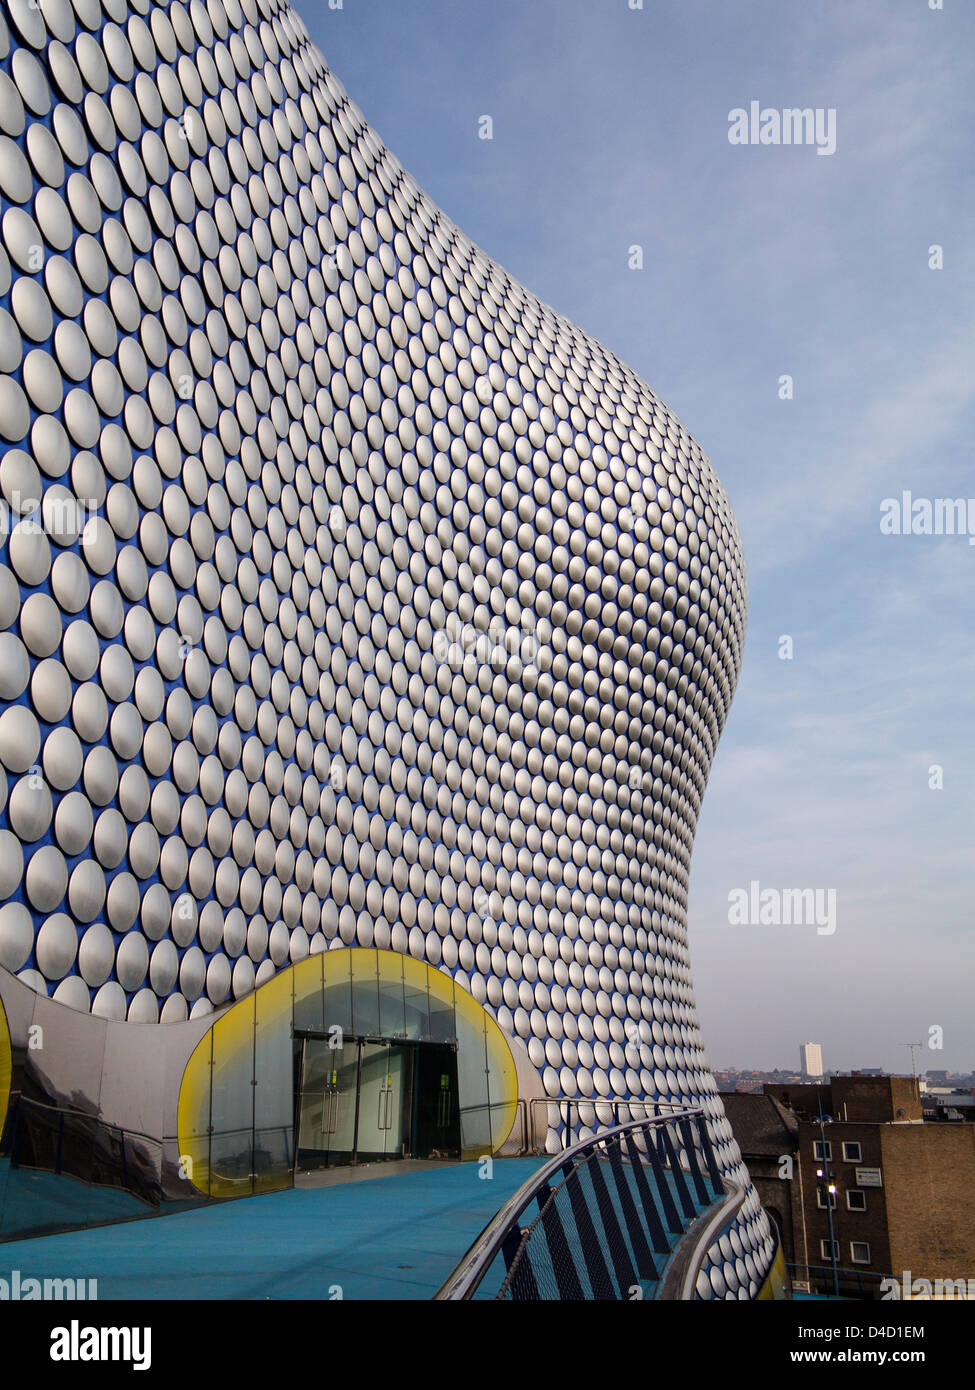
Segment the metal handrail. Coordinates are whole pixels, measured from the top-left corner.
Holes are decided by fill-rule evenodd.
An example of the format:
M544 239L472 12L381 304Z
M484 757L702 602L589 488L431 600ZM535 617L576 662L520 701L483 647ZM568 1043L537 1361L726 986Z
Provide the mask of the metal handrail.
M786 1268L793 1285L800 1283L813 1285L819 1282L832 1284L833 1276L833 1265L817 1265L787 1262ZM854 1282L858 1293L867 1290L879 1288L885 1277L882 1273L855 1267L837 1266L836 1272L844 1286Z
M540 1134L542 1126L536 1119L537 1107L565 1106L569 1112L564 1119L563 1149L570 1147L570 1132L573 1123L572 1106L579 1111L586 1107L604 1107L612 1111L613 1123L620 1124L620 1108L634 1109L639 1107L645 1112L642 1118L649 1118L648 1111L659 1117L662 1112L685 1113L687 1108L673 1102L625 1100L600 1097L596 1099L560 1095L551 1097L520 1098L516 1099L516 1117L504 1145L511 1143L511 1136L519 1130L518 1152L523 1155L545 1152L544 1144L553 1122L546 1120L545 1127L546 1134ZM490 1112L509 1106L511 1101L479 1102L461 1108L461 1116L467 1116L486 1109ZM600 1132L606 1128L605 1122L597 1121Z
M633 1108L640 1107L645 1111L650 1110L655 1118L664 1111L675 1113L686 1113L688 1108L677 1103L657 1101L623 1100L616 1098L603 1098L571 1097L562 1095L550 1097L537 1097L527 1101L530 1115L529 1129L526 1133L526 1152L534 1151L543 1152L544 1139L540 1140L535 1119L536 1107L565 1106L569 1112L563 1121L563 1151L570 1147L569 1138L572 1125L572 1106L580 1111L585 1107L605 1107L611 1110L615 1124L620 1124L619 1112L621 1107Z
M60 1117L90 1121L105 1130L112 1130L121 1135L142 1139L154 1144L163 1144L176 1140L176 1136L158 1136L127 1128L103 1119L96 1114L67 1105L63 1106L37 1100L31 1097L20 1094L11 1098L8 1114L12 1116L21 1106L38 1111L47 1111Z
M91 1191L124 1191L144 1204L138 1215L157 1215L162 1201L162 1171L165 1145L159 1138L112 1124L77 1108L66 1108L21 1095L14 1097L3 1131L2 1153L9 1157L10 1172L49 1173L78 1182ZM75 1229L104 1223L90 1217L85 1205L79 1219L56 1222L56 1229ZM9 1231L4 1204L0 1200L0 1241L20 1238L21 1227ZM39 1230L49 1231L53 1222L41 1215ZM111 1219L128 1219L118 1215Z
M23 1095L18 1095L11 1100L5 1130L12 1136L16 1136L20 1111L44 1111L57 1120L60 1131L67 1120L79 1120L88 1121L96 1127L96 1133L120 1139L123 1143L127 1140L140 1140L163 1149L166 1145L178 1142L178 1135L154 1135L128 1128L106 1120L95 1114L69 1106L62 1106L40 1101ZM252 1134L254 1130L236 1126L227 1129L215 1130L211 1127L207 1132L212 1138L235 1134ZM260 1126L258 1133L281 1132L287 1134L291 1132L291 1125ZM12 1167L20 1166L12 1159Z
M695 1297L698 1276L713 1244L744 1204L747 1196L746 1189L727 1181L728 1194L718 1205L706 1212L689 1227L674 1258L668 1265L661 1283L659 1297L666 1301L692 1301Z
M707 1195L703 1177L696 1163L697 1147L689 1136L692 1123L697 1130L705 1166L715 1199L724 1199L728 1191L715 1162L703 1110L697 1107L673 1108L675 1113L654 1116L612 1127L555 1155L506 1202L478 1238L434 1297L441 1301L465 1301L470 1299L498 1255L504 1251L509 1270L525 1241L519 1219L532 1201L538 1201L539 1213L529 1230L541 1219L553 1196L548 1181L559 1173L567 1181L581 1163L609 1145L627 1135L633 1154L632 1139L642 1130L653 1148L655 1162L660 1162L650 1132L660 1128L667 1161L663 1166L692 1176L699 1199ZM682 1139L691 1165L685 1169L677 1166L677 1155L666 1127L675 1120L689 1125ZM683 1229L683 1222L670 1193L660 1192L672 1235ZM688 1201L694 1207L686 1183L681 1182L681 1200L686 1220ZM517 1251L512 1248L515 1235L517 1239Z
M526 1154L530 1151L529 1120L528 1102L522 1096L515 1101L516 1116L512 1123L511 1129L503 1144L502 1148L511 1142L511 1137L520 1118L521 1143L519 1149L519 1154ZM461 1107L459 1113L462 1119L480 1111L486 1110L490 1112L510 1106L511 1102L506 1101L483 1102Z

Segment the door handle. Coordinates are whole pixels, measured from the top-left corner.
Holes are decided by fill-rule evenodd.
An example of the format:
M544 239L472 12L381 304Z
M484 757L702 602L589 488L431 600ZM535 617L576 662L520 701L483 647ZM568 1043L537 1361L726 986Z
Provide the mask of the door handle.
M322 1117L321 1129L323 1134L330 1134L335 1132L337 1091L330 1089L323 1092Z

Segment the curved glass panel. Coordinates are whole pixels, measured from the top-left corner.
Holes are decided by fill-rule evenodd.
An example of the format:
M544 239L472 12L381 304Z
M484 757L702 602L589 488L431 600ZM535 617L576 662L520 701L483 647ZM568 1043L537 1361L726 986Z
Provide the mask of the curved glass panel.
M497 1151L510 1134L518 1104L515 1063L503 1033L487 1012L446 974L410 957L370 948L348 948L310 956L281 973L222 1015L199 1043L183 1074L178 1107L178 1130L182 1169L194 1186L209 1196L228 1197L290 1186L297 1163L302 1169L413 1156L473 1159Z

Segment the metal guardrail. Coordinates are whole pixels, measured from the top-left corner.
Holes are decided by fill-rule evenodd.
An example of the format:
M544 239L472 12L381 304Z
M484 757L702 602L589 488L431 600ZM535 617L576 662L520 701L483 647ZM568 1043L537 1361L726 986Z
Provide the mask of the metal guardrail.
M5 1146L11 1169L30 1169L74 1177L93 1185L122 1188L152 1205L159 1205L159 1169L164 1142L157 1137L108 1123L91 1114L61 1107L19 1095L11 1104Z
M663 1301L693 1301L697 1295L698 1276L707 1259L710 1248L732 1221L746 1200L746 1188L728 1183L726 1195L718 1204L702 1214L687 1230L664 1273L657 1296Z
M11 1103L4 1128L0 1155L8 1160L7 1180L0 1190L0 1241L57 1230L75 1229L133 1216L158 1214L164 1202L163 1166L165 1142L157 1137L111 1125L96 1116L18 1095ZM22 1188L21 1171L26 1175L50 1174L76 1181L89 1195L77 1200L73 1215L58 1201L32 1197L25 1206L24 1193L39 1190ZM128 1209L120 1207L112 1192L133 1199Z
M49 1102L44 1102L22 1095L15 1095L10 1102L6 1128L12 1136L16 1133L20 1113L27 1113L39 1116L60 1117L60 1124L65 1120L86 1121L96 1126L103 1131L126 1136L153 1144L161 1144L176 1136L159 1136L129 1129L107 1122L88 1112L57 1105ZM7 1147L13 1147L12 1137Z
M116 1221L154 1216L218 1200L187 1179L176 1136L156 1136L118 1126L92 1114L19 1095L12 1100L0 1140L0 1158L8 1160L7 1182L0 1184L0 1242L33 1234L84 1228ZM235 1189L221 1195L227 1199L259 1191L269 1172L258 1161L270 1151L254 1148L252 1130L242 1131L211 1131L210 1141L227 1141L239 1136L242 1142L231 1152L207 1150L207 1180ZM54 1200L40 1188L23 1186L41 1173L74 1180L88 1191L70 1204ZM290 1149L291 1126L279 1126L257 1131L263 1137L282 1135L281 1153ZM120 1206L119 1193L135 1200Z
M702 1109L675 1107L669 1112L617 1125L571 1147L548 1161L500 1210L435 1296L440 1301L465 1301L471 1299L500 1254L507 1271L495 1298L521 1300L613 1300L642 1297L646 1283L656 1284L676 1242L706 1209L730 1196L718 1170ZM522 1217L534 1202L538 1210L527 1226L522 1227Z
M483 1102L463 1107L459 1111L460 1116L462 1145L466 1150L469 1146L469 1129L486 1115L489 1133L484 1139L486 1151L493 1150L493 1140L490 1134L491 1119L496 1111L506 1111L511 1105L511 1101L498 1101L496 1102ZM530 1153L529 1122L528 1102L523 1098L518 1098L515 1102L515 1118L502 1147L507 1149L514 1141L517 1145L517 1152L522 1155ZM516 1128L520 1136L515 1140Z
M571 1134L574 1127L606 1129L613 1125L676 1113L687 1113L687 1107L672 1102L621 1100L613 1098L588 1098L557 1096L534 1098L527 1102L530 1115L527 1132L530 1136L522 1153L546 1153L548 1131L557 1123L563 1124L562 1146L565 1150L571 1147ZM544 1106L546 1112L541 1123L536 1116ZM557 1107L559 1112L557 1121L550 1113L552 1107Z
M811 1265L792 1263L786 1265L794 1291L816 1297L835 1298L834 1287L834 1270L832 1265ZM882 1293L883 1274L867 1270L837 1266L835 1273L841 1299L879 1300Z
M571 1133L575 1126L603 1129L634 1119L641 1119L684 1110L681 1105L668 1102L569 1097L562 1095L529 1099L520 1096L515 1102L515 1118L502 1149L510 1154L512 1147L519 1155L544 1154L547 1150L549 1133L557 1124L562 1126L562 1148L567 1150L572 1144ZM464 1125L486 1112L488 1116L508 1108L510 1101L480 1103L461 1108L462 1138L465 1134Z

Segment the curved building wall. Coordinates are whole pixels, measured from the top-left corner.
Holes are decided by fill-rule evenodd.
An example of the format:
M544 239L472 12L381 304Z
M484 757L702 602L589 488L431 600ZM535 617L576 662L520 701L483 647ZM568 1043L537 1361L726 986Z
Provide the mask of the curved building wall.
M78 1011L150 1025L196 1017L243 996L307 954L354 945L396 951L444 969L524 1045L548 1096L703 1103L725 1175L748 1183L703 1052L689 974L685 917L692 838L710 763L738 676L745 619L745 575L734 517L712 467L680 423L626 365L511 279L434 206L362 119L288 5L266 0L150 4L148 0L13 0L0 22L0 431L6 532L0 560L0 964L36 990ZM766 1221L752 1193L701 1294L755 1293L772 1250Z

